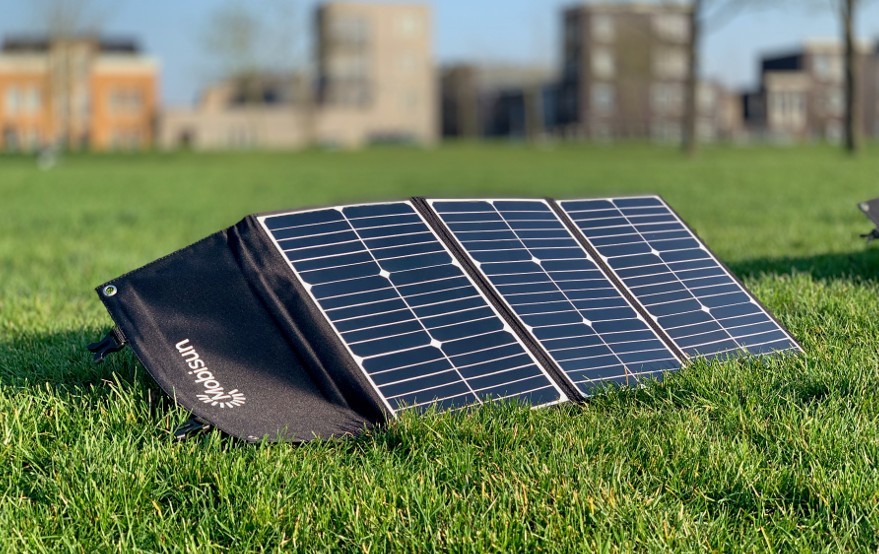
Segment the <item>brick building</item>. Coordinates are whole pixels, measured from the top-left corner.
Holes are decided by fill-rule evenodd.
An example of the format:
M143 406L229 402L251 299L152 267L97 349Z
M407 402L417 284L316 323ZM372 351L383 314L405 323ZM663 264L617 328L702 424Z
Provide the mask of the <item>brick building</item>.
M73 38L6 38L0 50L0 148L7 150L32 150L48 144L57 144L72 148L88 148L98 150L147 148L153 143L157 104L157 62L141 54L136 44L129 40L109 40L86 36Z
M635 139L652 138L659 141L678 141L682 138L688 72L689 24L689 7L669 4L608 4L578 5L563 11L563 62L559 96L559 126L563 134L596 139ZM701 83L697 94L699 134L705 139L728 138L736 133L739 119L737 98L716 83Z
M842 140L844 125L844 66L842 45L836 41L816 42L805 43L801 48L783 54L767 56L760 61L760 89L744 94L743 102L746 123L753 134L772 140L827 140L833 142ZM857 46L857 60L860 83L858 92L859 104L855 119L860 122L862 133L879 137L879 56L876 49L862 43Z

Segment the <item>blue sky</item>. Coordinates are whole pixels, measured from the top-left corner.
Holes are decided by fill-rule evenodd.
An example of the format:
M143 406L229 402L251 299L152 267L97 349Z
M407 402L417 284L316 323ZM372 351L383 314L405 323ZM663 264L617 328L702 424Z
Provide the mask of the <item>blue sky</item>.
M558 56L558 35L561 8L576 2L563 0L426 0L434 9L434 45L439 62L470 60L490 62L555 63ZM92 17L99 17L105 34L137 37L147 53L161 60L161 89L164 102L173 105L190 103L198 91L216 70L216 63L206 51L200 38L210 15L220 4L246 0L67 0L87 3ZM787 7L742 11L707 34L703 50L703 74L736 87L750 86L756 80L757 55L792 48L805 39L837 37L839 24L829 8L830 0L785 2ZM53 0L0 0L0 35L37 31L40 27L39 7ZM869 2L861 15L858 31L861 39L879 39L879 2ZM299 20L309 21L317 0L290 0L296 4ZM261 10L267 2L284 0L248 0L245 4Z

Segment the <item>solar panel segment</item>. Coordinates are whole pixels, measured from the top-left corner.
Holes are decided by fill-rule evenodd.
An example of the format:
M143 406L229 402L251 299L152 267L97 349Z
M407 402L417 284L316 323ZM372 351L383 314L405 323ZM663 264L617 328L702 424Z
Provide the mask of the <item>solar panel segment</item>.
M680 368L681 362L605 275L544 200L428 200L429 204L469 258L484 275L492 287L574 385L585 395L596 385L607 382L636 383L641 378Z
M687 356L724 357L741 353L760 354L801 349L790 335L772 318L679 218L661 198L654 197L562 201L558 202L589 244L594 247L612 271Z
M493 307L409 202L394 202L305 211L259 217L261 223L294 272L393 414L408 408L453 408L480 403L488 399L516 399L536 406L565 401L566 397Z

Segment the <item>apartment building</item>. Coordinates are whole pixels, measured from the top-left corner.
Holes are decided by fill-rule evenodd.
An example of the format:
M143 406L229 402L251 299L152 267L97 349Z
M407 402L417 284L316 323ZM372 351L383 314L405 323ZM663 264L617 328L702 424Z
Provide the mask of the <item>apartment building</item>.
M678 141L682 137L688 72L689 26L689 7L667 4L608 4L578 5L563 11L563 22L561 83L559 89L559 123L562 134L600 140L652 138L659 141ZM715 83L701 83L698 94L698 130L704 139L726 138L735 132L735 118L725 115L737 109L737 100Z
M763 57L760 66L760 88L742 96L747 125L753 134L773 140L825 140L837 143L843 137L845 108L844 83L844 53L842 45L835 41L812 41L791 52ZM861 77L858 93L859 103L856 118L864 134L879 136L879 58L876 49L864 43L857 45L857 69Z
M158 65L152 58L143 55L133 40L111 40L90 36L64 38L27 37L7 38L0 49L0 148L7 150L33 150L45 145L56 144L71 148L88 148L98 150L146 148L153 143L156 114Z
M318 7L314 18L316 70L314 82L303 76L274 77L275 84L263 88L270 93L260 101L235 102L232 89L240 89L240 77L234 77L208 89L195 109L169 109L163 116L161 126L161 145L170 148L186 145L198 149L214 149L248 147L273 148L294 148L311 144L350 147L376 142L432 143L437 139L436 91L432 51L431 14L427 6L414 4L378 4L330 1ZM284 80L300 82L294 86L285 85Z
M308 138L315 114L309 107L313 99L308 80L300 75L264 74L229 77L202 90L195 107L165 108L162 112L159 124L159 145L164 149L187 148L203 150L218 149L281 148L301 147L309 143Z
M454 64L442 68L439 75L440 87L441 127L443 137L472 139L501 137L514 138L536 137L548 133L556 124L557 77L552 69L540 66Z
M428 6L407 4L379 4L332 2L319 7L317 14L317 53L319 102L323 112L317 140L356 143L378 140L397 140L429 143L436 139L436 108L435 71L433 63L431 15Z

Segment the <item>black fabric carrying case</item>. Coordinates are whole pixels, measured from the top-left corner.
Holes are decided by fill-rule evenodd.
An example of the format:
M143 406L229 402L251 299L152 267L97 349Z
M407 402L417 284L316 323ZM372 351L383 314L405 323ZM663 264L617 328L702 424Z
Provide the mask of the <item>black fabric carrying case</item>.
M159 386L177 402L199 418L236 437L251 441L267 440L298 441L355 433L390 416L375 392L363 378L337 336L295 279L291 279L289 267L251 215L229 228L98 287L97 292L122 335Z

